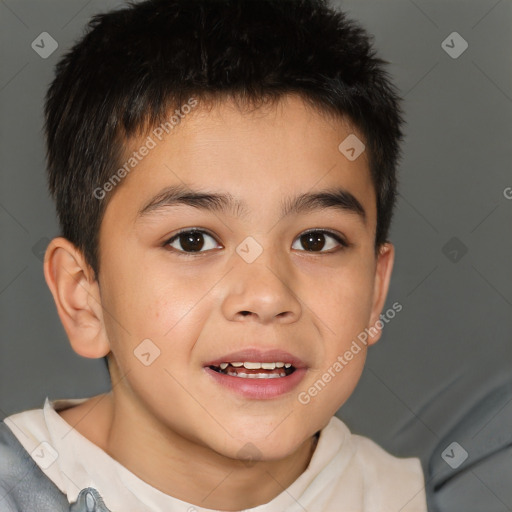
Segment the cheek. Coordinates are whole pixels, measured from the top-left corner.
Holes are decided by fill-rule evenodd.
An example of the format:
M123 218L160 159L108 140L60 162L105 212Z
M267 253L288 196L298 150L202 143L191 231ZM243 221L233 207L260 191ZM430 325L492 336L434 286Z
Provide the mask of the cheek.
M347 400L353 392L362 374L366 357L366 347L359 347L356 354L348 346L347 350L341 350L328 357L323 368L318 368L311 376L306 386L302 388L297 397L298 406L307 412L307 417L314 423L316 418L327 418L332 416Z
M171 276L169 272L165 274L156 272L138 272L131 281L126 280L116 285L113 281L109 290L111 299L109 309L116 318L107 322L109 327L108 333L113 353L123 370L134 369L137 373L142 369L140 357L154 360L151 364L152 374L159 369L172 369L180 374L180 379L188 379L187 373L181 375L182 370L187 367L194 347L201 334L202 327L207 319L208 312L215 307L207 293L212 284L203 281L197 282L188 278Z
M334 414L348 398L356 387L363 370L367 352L367 345L358 338L368 326L371 313L373 298L373 276L368 266L360 265L341 272L331 282L331 293L327 294L319 311L331 329L326 330L325 347L325 358L323 362L323 367L318 369L315 376L315 389L310 391L324 396L317 403L329 408L329 413Z
M110 281L107 285L108 295L106 302L118 322L133 337L138 338L155 337L162 338L176 325L186 318L198 303L205 292L189 279L177 276L175 272L163 271L155 266L141 266L136 269L123 272L120 267L110 274Z
M354 336L367 327L370 318L373 300L373 277L370 272L363 268L347 268L334 271L323 287L316 289L315 311L320 319L330 328L326 331L329 339L336 338L342 342L347 340L347 336Z

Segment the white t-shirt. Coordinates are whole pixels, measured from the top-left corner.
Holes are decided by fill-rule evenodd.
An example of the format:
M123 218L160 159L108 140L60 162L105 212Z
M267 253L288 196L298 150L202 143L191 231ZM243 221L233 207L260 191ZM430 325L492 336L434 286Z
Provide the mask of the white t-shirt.
M247 510L249 512L427 512L423 474L419 460L415 458L404 459L393 457L368 438L352 434L340 419L334 415L321 433L315 450L307 468L289 487L269 502ZM82 489L89 487L96 489L111 512L213 512L208 509L179 500L160 491L139 478L68 424L56 411L82 402L87 399L50 400L46 398L43 408L24 411L7 417L4 421L41 469L67 497L70 503L74 502Z

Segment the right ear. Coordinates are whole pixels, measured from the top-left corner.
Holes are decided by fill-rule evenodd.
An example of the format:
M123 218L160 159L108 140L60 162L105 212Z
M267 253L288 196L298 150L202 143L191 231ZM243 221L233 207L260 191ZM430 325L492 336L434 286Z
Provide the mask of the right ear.
M47 284L54 298L58 313L73 349L79 355L89 358L100 358L111 352L103 321L103 312L98 281L95 280L94 273L79 249L67 239L62 237L57 237L51 241L45 253L44 268L44 273Z

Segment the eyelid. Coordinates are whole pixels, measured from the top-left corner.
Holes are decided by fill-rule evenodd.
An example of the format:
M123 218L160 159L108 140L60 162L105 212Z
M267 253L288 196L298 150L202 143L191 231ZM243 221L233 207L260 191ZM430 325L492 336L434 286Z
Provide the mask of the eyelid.
M167 241L170 241L176 238L180 235L184 233L193 232L197 232L204 233L215 239L218 243L216 236L207 229L206 228L192 227L186 227L188 228L183 228L179 230L174 234L170 237L167 238Z

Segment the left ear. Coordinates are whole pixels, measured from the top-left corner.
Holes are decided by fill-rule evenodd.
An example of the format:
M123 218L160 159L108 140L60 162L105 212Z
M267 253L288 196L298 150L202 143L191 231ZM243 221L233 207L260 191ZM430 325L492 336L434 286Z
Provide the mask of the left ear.
M394 247L391 243L385 243L380 246L378 251L374 281L374 289L372 309L368 331L369 335L367 341L369 346L375 343L381 338L382 329L376 328L376 324L379 319L387 297L391 277L394 261L395 252Z

